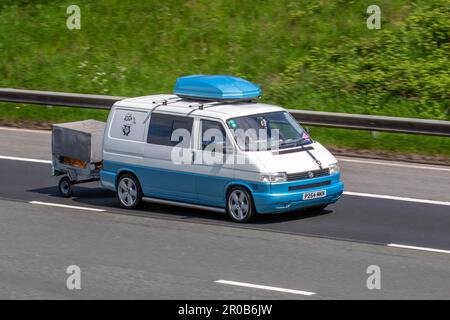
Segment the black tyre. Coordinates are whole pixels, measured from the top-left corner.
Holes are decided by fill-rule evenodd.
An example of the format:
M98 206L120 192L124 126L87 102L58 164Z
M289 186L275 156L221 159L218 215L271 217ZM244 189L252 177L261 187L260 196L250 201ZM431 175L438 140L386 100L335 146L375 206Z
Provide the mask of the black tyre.
M120 203L123 208L130 209L134 209L140 204L142 197L142 193L141 188L139 182L135 176L130 174L125 174L120 177L117 186L117 196Z
M59 181L58 185L59 191L62 196L67 198L72 196L73 192L72 182L71 181L68 176L63 176Z
M250 221L255 218L256 214L256 210L253 201L252 197L248 190L242 187L234 187L228 192L227 199L227 204L226 208L229 216L234 222L245 223Z

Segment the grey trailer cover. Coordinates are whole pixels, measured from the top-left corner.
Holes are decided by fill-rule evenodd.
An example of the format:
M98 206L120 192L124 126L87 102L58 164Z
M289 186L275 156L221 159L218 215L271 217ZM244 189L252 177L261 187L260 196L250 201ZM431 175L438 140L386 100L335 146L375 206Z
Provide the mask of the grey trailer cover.
M53 155L67 157L91 163L96 162L100 162L102 159L102 145L105 123L100 121L92 120L87 120L81 121L67 123L55 124L52 127L52 151Z

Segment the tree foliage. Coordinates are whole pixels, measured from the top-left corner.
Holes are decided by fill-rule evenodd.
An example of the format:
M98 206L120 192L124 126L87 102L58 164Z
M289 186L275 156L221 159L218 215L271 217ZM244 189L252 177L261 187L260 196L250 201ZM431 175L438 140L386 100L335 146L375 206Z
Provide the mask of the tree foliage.
M270 99L283 100L288 105L300 95L311 93L326 97L327 102L336 105L348 105L347 109L357 106L369 113L380 114L391 114L388 108L404 104L413 109L411 113L421 117L446 119L450 119L450 35L450 1L446 0L430 1L428 5L414 8L411 14L395 29L367 30L378 33L369 39L343 39L340 45L333 47L315 47L309 55L291 60L282 74L280 84L270 90Z

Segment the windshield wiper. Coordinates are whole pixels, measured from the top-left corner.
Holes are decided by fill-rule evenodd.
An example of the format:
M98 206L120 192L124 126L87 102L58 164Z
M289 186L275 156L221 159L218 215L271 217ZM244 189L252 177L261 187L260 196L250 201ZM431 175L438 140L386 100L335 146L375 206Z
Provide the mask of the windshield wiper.
M289 139L285 141L280 144L280 148L285 147L291 146L294 147L301 145L303 145L300 142L306 139L299 138L297 139ZM289 141L290 140L292 141Z

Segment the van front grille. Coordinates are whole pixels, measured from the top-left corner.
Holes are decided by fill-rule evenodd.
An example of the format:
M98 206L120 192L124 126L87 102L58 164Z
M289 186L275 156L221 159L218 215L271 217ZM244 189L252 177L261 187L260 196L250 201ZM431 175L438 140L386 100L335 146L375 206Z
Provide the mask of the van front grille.
M329 180L325 181L315 183L311 183L309 184L292 186L288 187L288 190L291 191L306 189L322 186L329 185L331 184L331 181Z
M325 168L323 169L315 170L302 172L287 174L287 181L291 181L302 180L320 177L327 176L329 175L329 168Z

